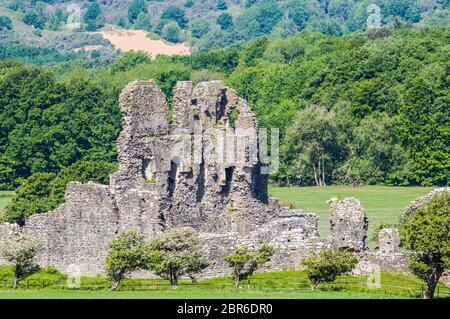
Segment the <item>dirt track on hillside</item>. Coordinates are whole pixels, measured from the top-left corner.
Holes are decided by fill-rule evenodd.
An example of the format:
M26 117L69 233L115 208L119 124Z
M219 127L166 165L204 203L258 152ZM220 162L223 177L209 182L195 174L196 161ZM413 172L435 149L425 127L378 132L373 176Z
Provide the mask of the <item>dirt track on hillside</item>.
M144 51L150 54L153 59L158 55L190 55L190 48L184 44L169 44L162 40L153 40L147 37L148 32L141 30L116 30L114 31L107 31L97 32L100 34L106 39L110 41L115 47L123 52L136 51Z

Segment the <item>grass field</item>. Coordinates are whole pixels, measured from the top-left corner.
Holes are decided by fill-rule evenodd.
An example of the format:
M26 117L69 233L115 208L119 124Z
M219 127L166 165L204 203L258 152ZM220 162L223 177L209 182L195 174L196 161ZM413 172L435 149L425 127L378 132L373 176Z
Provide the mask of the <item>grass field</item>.
M14 193L15 192L9 191L0 191L0 214L6 205L8 204Z
M0 291L0 299L257 299L261 298L268 299L382 299L406 298L399 296L381 293L349 292L323 291L292 291L280 289L274 290L245 290L224 289L199 291L197 290L178 290L154 291L118 291L114 292L106 291L81 291L47 290L19 290L15 291L11 290L4 291Z
M380 287L376 289L370 288L367 283L369 279L365 276L339 276L334 283L320 285L316 290L310 291L309 282L304 272L299 270L280 272L258 273L249 281L243 281L241 289L234 289L231 276L202 280L194 286L190 281L181 280L179 288L175 290L171 288L168 282L161 279L127 279L122 282L117 291L112 292L108 291L110 284L106 278L98 277L82 277L80 290L67 290L67 280L59 274L38 273L21 282L18 290L10 289L11 280L0 280L0 298L133 298L172 298L181 299L236 298L240 299L251 298L282 298L321 299L382 298L419 298L422 291L422 283L413 276L396 273L382 272L380 276ZM439 283L439 297L450 297L450 290ZM0 270L0 277L9 274L10 270L3 266Z
M343 199L347 197L355 197L361 201L369 220L369 246L374 247L377 243L372 239L374 230L380 223L397 223L402 212L409 204L412 201L418 197L426 194L434 188L432 187L394 187L372 186L357 187L345 186L309 187L275 187L273 186L269 188L270 196L278 198L281 203L287 203L295 205L295 207L313 213L317 213L319 217L319 231L322 236L329 234L329 220L330 210L327 201L332 198Z

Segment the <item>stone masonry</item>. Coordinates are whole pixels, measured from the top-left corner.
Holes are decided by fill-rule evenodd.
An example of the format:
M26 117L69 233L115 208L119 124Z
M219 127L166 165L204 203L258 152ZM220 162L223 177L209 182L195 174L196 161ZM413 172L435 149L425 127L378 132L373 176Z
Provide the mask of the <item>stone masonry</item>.
M331 214L331 236L319 238L317 215L283 207L274 199L268 198L266 166L261 160L257 120L245 101L219 81L203 82L194 87L191 82L178 82L174 90L173 105L173 118L169 120L169 108L164 94L153 81L134 81L125 88L120 97L123 129L117 141L119 168L111 177L109 186L92 183L84 184L73 182L67 186L64 203L52 212L30 216L23 227L7 224L0 225L0 241L10 239L20 232L36 237L44 246L37 259L41 266L53 266L64 272L76 267L82 275L103 274L109 242L123 230L137 229L149 238L171 227L186 226L196 229L205 243L205 252L211 261L203 276L228 275L230 271L222 259L223 255L239 244L256 248L263 244L273 244L278 250L264 270L277 270L300 267L300 260L313 251L328 247L345 247L358 253L368 262L376 262L387 268L402 269L402 254L399 250L398 230L383 230L380 239L380 250L370 253L365 244L368 221L361 204L357 199L330 200Z

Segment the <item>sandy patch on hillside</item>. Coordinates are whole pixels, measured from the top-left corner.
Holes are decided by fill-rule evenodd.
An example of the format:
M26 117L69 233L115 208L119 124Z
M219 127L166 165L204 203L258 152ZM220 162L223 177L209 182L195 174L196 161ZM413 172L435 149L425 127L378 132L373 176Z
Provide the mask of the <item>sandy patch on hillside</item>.
M141 30L115 30L113 31L107 31L97 32L100 34L106 39L110 41L114 46L123 52L134 51L144 51L150 54L152 58L156 57L158 55L190 55L190 48L184 44L169 44L161 40L153 40L147 37L148 32Z

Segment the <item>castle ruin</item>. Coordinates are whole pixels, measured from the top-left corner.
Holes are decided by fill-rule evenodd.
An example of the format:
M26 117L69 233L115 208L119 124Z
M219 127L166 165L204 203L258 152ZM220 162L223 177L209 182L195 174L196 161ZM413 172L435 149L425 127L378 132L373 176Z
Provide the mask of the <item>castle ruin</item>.
M319 237L317 215L283 207L274 199L268 198L267 183L268 164L263 161L256 118L245 101L219 81L203 82L194 87L192 82L178 82L174 91L172 117L171 121L165 95L153 81L134 81L125 88L120 97L123 129L117 141L119 168L111 177L109 186L92 183L83 184L74 182L67 184L65 202L52 212L34 215L27 219L23 227L8 224L0 225L0 240L11 239L19 233L31 234L42 242L43 248L38 257L40 267L53 266L65 273L75 265L82 275L104 274L104 264L108 251L109 242L122 231L136 229L149 238L171 227L186 226L196 229L205 243L205 251L212 262L202 275L207 276L228 275L230 270L222 259L223 255L238 245L246 245L256 248L264 244L272 244L277 248L275 256L264 268L270 270L299 268L301 259L311 252L327 247L346 247L360 254L366 263L376 263L394 271L405 269L405 255L399 251L399 235L396 229L384 230L380 237L380 250L369 251L365 243L368 221L361 204L357 199L331 200L330 236Z

